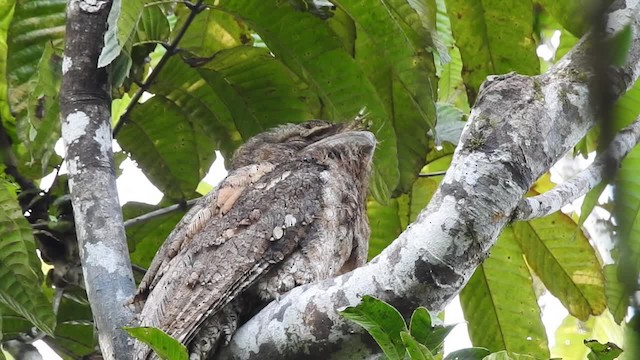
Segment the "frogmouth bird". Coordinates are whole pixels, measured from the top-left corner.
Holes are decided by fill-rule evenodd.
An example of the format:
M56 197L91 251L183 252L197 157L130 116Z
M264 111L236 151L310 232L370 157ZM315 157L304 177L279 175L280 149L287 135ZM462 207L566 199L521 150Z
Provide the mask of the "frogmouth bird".
M134 303L140 309L138 326L149 326L161 329L187 346L192 360L210 358L219 347L227 343L237 328L273 299L297 286L338 275L361 265L366 261L369 231L365 207L369 172L376 141L373 133L361 129L358 123L333 124L318 119L302 123L285 125L254 136L235 152L228 175L216 189L201 199L182 219L158 251L134 298ZM151 350L142 343L136 343L134 352L136 359L152 358Z

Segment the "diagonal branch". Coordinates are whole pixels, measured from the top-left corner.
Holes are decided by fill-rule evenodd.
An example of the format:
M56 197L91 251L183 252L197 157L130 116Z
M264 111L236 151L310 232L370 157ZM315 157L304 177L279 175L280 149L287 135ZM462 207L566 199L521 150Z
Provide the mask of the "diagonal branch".
M135 93L124 112L120 117L113 129L113 137L116 138L122 127L128 120L131 113L144 93L148 91L162 69L171 57L177 53L178 49L178 45L196 16L207 7L202 0L198 0L195 4L185 1L184 3L191 11L189 15L175 37L166 47L166 51L158 63L145 80L136 93Z
M545 74L533 77L510 74L494 77L484 83L473 108L450 167L428 206L406 230L378 256L366 265L342 276L294 289L279 300L271 303L239 329L229 344L219 355L219 359L298 359L310 354L331 354L331 358L365 358L375 350L364 330L340 317L336 312L337 308L356 305L363 295L373 295L391 304L407 315L419 305L435 311L441 310L462 288L488 253L503 228L510 220L517 205L534 181L578 142L596 122L595 100L590 90L596 71L590 60L592 40L588 35L580 41L576 47ZM640 74L640 22L638 1L618 1L611 7L607 30L611 36L630 22L632 36L627 62L622 66L609 69L613 99L628 90Z
M568 181L558 185L549 191L539 195L528 198L522 199L517 206L514 217L518 220L529 220L549 215L560 210L562 206L570 203L579 197L585 194L603 181L608 168L617 169L624 158L640 141L640 116L630 125L621 130L615 137L604 152L598 155L594 162L587 168Z
M201 198L195 198L197 199L192 199L184 203L175 204L167 207L156 210L150 212L134 218L125 221L124 224L125 228L146 222L151 220L157 217L179 210L184 210L188 209L194 205Z

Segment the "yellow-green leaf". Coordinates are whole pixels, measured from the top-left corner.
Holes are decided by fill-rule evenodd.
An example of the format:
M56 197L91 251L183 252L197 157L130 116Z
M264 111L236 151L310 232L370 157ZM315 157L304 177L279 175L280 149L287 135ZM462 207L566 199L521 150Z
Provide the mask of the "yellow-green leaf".
M491 254L476 271L460 294L461 305L466 319L469 323L469 332L473 345L484 347L493 352L504 350L517 353L528 354L541 358L549 358L546 335L540 316L540 311L533 289L531 276L518 245L514 238L514 230L509 226L504 229L502 234L491 250Z
M599 315L606 309L606 300L604 290L604 279L600 263L595 251L584 234L571 217L559 211L546 217L532 220L527 222L517 222L513 224L514 236L526 257L528 264L540 278L550 292L560 300L570 313L580 319L585 320L591 315Z

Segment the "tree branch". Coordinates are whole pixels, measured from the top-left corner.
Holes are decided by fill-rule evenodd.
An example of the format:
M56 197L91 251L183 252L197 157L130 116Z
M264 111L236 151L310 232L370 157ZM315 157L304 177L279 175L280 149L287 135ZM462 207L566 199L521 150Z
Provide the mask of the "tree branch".
M136 225L153 219L160 216L179 210L184 210L188 209L194 205L200 198L188 200L186 203L176 204L163 208L156 210L150 212L124 222L124 227L126 228L130 226Z
M191 11L184 23L175 37L170 44L166 46L166 51L158 63L145 80L136 93L135 93L124 112L119 119L113 129L113 137L116 138L120 130L128 119L132 111L137 104L143 94L148 91L160 72L171 56L175 55L177 51L177 47L180 41L195 18L195 16L205 9L204 0L198 0L195 4L185 1L183 2Z
M453 158L451 166L430 203L398 238L369 264L339 277L294 289L279 300L270 304L238 330L227 347L219 355L219 359L297 359L309 354L331 354L331 358L364 358L369 354L379 351L362 329L337 315L336 308L356 305L363 295L374 295L391 304L407 315L417 306L425 306L431 310L440 311L465 285L477 267L485 258L503 228L511 219L517 204L537 178L544 173L582 138L596 122L593 95L589 89L596 72L590 60L591 40L587 35L572 51L545 74L532 77L509 74L490 78L483 85ZM607 29L609 34L619 31L631 20L632 37L626 65L609 70L613 94L616 98L629 88L638 77L640 53L640 23L636 3L617 1L611 9Z
M606 169L612 168L617 169L624 158L640 141L640 116L633 123L620 131L609 145L606 151L598 155L594 162L591 165L568 181L558 185L549 191L539 195L520 200L515 212L515 219L520 220L529 220L549 215L560 210L562 206L570 203L579 197L585 194L592 189L602 181L607 173Z
M133 320L133 311L126 306L126 300L133 295L135 288L128 252L121 210L116 187L110 120L110 92L106 68L97 69L97 62L103 43L111 1L69 0L67 6L67 21L60 96L61 106L62 135L66 150L66 162L69 173L69 183L81 260L86 288L96 326L99 330L99 341L104 359L126 359L132 351L132 342L121 328Z

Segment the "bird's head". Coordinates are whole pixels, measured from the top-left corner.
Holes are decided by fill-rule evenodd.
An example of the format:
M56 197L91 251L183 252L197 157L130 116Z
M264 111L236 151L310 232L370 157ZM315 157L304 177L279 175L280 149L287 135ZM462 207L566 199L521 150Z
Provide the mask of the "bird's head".
M361 119L347 123L334 124L321 120L313 120L297 124L288 124L280 126L260 134L250 139L236 151L232 164L232 169L262 162L269 162L275 164L293 160L297 158L306 159L313 159L321 163L335 162L351 171L356 171L365 177L366 179L376 143L375 136L370 132L365 130Z

